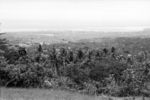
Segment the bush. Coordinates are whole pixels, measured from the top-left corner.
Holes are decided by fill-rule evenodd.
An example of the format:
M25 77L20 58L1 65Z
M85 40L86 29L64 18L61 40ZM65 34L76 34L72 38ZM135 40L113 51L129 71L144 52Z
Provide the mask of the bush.
M77 91L83 91L90 94L100 94L102 93L115 96L124 96L137 95L141 95L141 91L144 87L144 83L148 81L149 77L150 68L148 62L150 58L144 55L135 57L135 58L131 55L131 63L128 62L128 57L124 54L125 56L119 54L122 52L117 52L117 49L113 48L113 50L103 49L93 49L87 48L86 50L83 48L79 48L73 49L65 47L66 46L61 47L53 45L51 46L45 45L45 48L41 45L35 49L33 46L28 48L27 53L25 48L20 51L19 47L15 47L10 49L7 49L7 53L4 55L0 55L0 85L11 87L41 87L62 88L69 89L69 90L73 89ZM48 84L44 83L48 81ZM18 49L19 51L21 53L18 53Z
M70 63L72 64L67 65L64 70L64 75L71 78L74 82L78 84L82 84L84 82L88 80L88 76L87 73L84 72L86 71L80 68L82 66L78 64L74 64Z

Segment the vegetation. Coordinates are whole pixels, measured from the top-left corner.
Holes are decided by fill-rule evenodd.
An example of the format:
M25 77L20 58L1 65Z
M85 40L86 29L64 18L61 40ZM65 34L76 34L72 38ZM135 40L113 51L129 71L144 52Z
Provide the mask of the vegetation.
M133 97L123 97L121 98L108 96L101 95L103 96L96 96L86 95L74 92L69 92L61 90L58 90L54 89L56 90L50 89L52 90L44 89L33 89L29 88L31 89L14 88L1 88L1 92L0 99L3 100L132 100ZM142 97L136 97L135 100L143 100ZM149 100L148 96L147 99L145 96L145 100Z
M31 87L38 88L66 89L68 90L81 92L93 95L97 95L104 94L114 96L135 96L144 95L149 96L150 94L145 84L150 81L150 56L149 49L143 48L144 49L131 48L127 48L127 46L131 46L133 43L127 44L132 40L123 43L116 39L116 40L112 42L98 43L102 47L94 47L90 48L87 43L80 43L81 45L78 43L66 44L59 44L47 45L45 44L36 46L32 46L27 48L11 45L5 40L1 38L0 45L3 46L0 50L2 52L0 56L0 85L7 87L22 87L27 88ZM141 45L142 44L142 40L140 40ZM147 42L143 41L148 44L148 39ZM119 45L113 45L117 43ZM134 42L138 40L137 38ZM119 44L122 43L122 45Z

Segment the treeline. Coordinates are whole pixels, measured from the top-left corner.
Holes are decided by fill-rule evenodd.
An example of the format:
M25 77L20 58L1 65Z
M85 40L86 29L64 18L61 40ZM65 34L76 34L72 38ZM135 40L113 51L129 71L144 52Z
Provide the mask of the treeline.
M120 49L113 47L109 48L97 49L91 49L87 47L79 48L73 48L68 46L42 45L34 46L26 48L11 45L5 40L1 39L0 42L0 86L10 87L37 88L37 87L42 88L58 88L77 91L90 94L105 94L115 96L130 96L149 95L146 84L150 81L150 56L149 52L141 51L135 55L130 54L130 51L120 51Z

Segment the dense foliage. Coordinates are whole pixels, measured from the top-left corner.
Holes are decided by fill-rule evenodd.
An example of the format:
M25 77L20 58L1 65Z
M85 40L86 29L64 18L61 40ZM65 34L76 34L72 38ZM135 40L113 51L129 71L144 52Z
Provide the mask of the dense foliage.
M78 91L90 94L104 94L116 96L145 95L150 95L146 90L146 85L150 80L150 53L145 50L140 51L136 54L131 54L125 50L117 47L107 48L90 48L85 46L81 47L71 47L67 45L63 44L58 46L59 45L43 45L33 46L26 48L21 47L17 46L9 45L7 41L1 39L0 44L2 48L0 48L1 53L0 58L0 85L8 87L30 87L53 88L61 88L65 89Z

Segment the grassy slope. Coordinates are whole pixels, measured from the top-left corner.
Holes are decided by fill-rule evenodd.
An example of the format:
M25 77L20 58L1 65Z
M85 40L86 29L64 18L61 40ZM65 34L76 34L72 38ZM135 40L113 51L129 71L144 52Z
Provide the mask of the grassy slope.
M90 96L77 93L73 93L64 91L56 90L40 89L23 89L15 88L17 89L11 88L0 88L1 89L0 92L0 100L133 100L130 98L131 99L127 98L129 99L121 98L110 97L113 99L109 99L108 97L104 96ZM142 100L142 98L140 97L138 97L134 100ZM150 100L150 98L145 98L145 100Z

